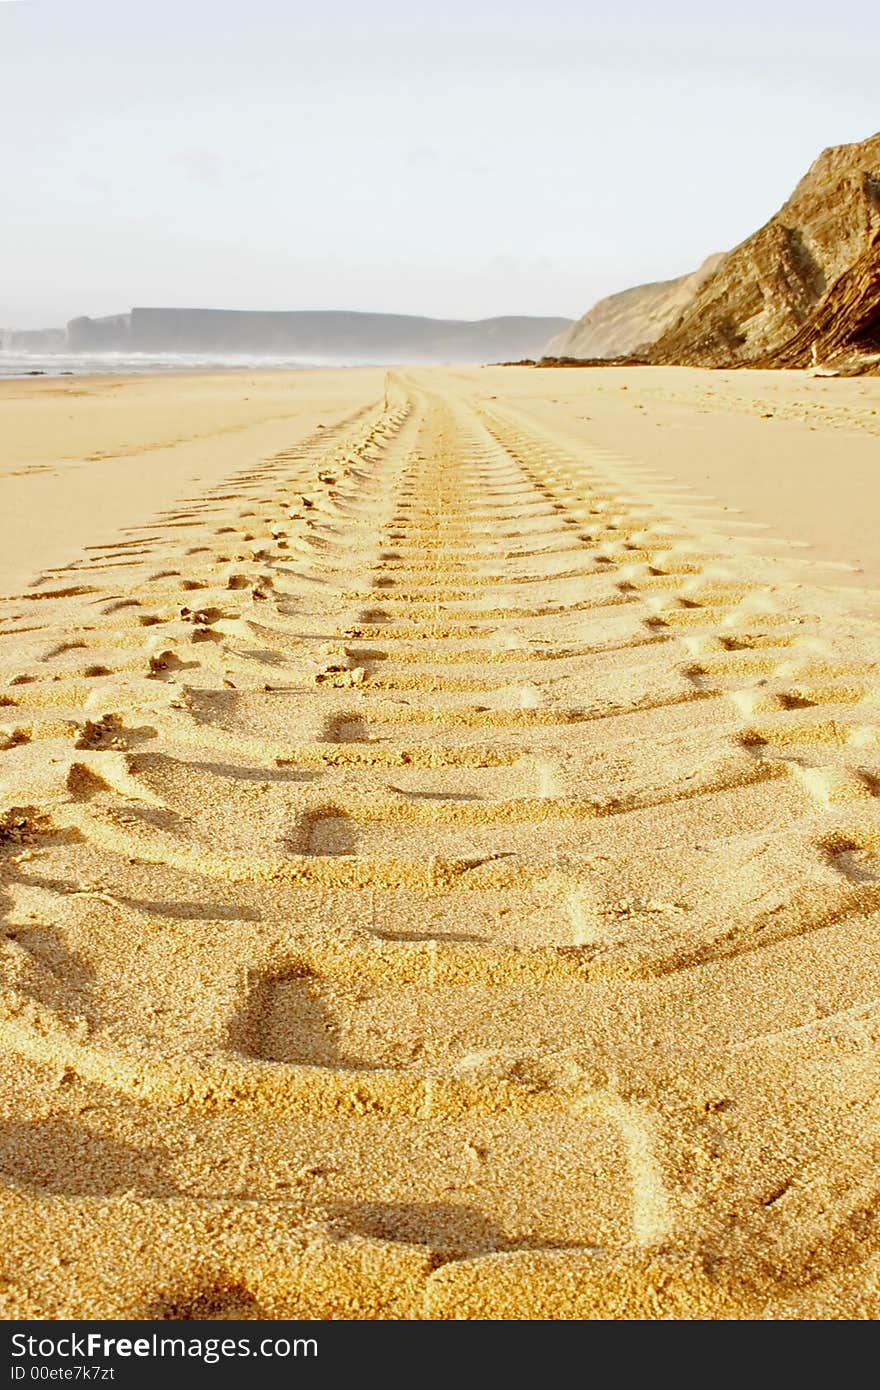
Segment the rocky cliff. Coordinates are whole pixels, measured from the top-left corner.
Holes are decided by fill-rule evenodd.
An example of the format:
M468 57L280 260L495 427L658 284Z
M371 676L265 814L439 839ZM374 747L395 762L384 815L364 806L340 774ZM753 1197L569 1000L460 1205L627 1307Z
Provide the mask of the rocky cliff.
M795 335L763 361L759 360L756 365L784 367L806 367L819 364L833 364L844 370L854 365L880 372L880 229L866 251L833 284Z
M131 350L131 314L120 314L101 318L81 316L69 321L67 325L67 348L71 351Z
M629 354L639 347L654 343L681 314L723 259L722 253L707 258L697 270L678 278L636 286L599 300L585 315L547 344L544 350L548 356L590 359L611 358Z
M26 330L12 330L0 329L0 350L32 354L64 352L66 346L66 335L64 329Z
M176 308L134 308L131 313L104 319L79 318L68 324L68 341L72 351L123 350L127 352L284 355L315 362L395 363L400 362L493 362L538 354L549 336L568 328L570 319L546 317L503 317L474 321L432 319L413 316L332 311L234 311Z
M876 267L875 241L880 225L880 133L862 142L828 149L816 160L783 207L763 227L726 255L674 324L663 333L648 352L649 361L707 366L731 366L755 363L782 365L776 354L794 340L812 357L811 343L815 338L818 355L827 332L837 341L869 332L871 291L866 286ZM847 316L854 313L860 320L846 327Z

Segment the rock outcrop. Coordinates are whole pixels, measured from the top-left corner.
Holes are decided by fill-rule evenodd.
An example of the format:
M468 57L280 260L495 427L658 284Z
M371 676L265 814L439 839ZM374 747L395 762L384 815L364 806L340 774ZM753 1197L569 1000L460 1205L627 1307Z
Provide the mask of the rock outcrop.
M629 354L638 348L655 342L671 324L677 320L723 259L723 254L715 254L707 258L697 270L678 278L636 286L601 299L581 318L547 344L544 350L546 356L591 359L612 358Z
M806 367L821 364L837 365L842 371L855 366L880 371L880 230L869 247L857 261L835 281L797 333L759 365L782 367Z
M880 133L862 142L828 149L816 160L783 207L762 228L726 255L674 324L663 333L646 354L651 362L706 366L787 365L793 354L800 362L804 349L811 360L814 341L818 357L838 344L876 333L871 315L876 236L880 230Z

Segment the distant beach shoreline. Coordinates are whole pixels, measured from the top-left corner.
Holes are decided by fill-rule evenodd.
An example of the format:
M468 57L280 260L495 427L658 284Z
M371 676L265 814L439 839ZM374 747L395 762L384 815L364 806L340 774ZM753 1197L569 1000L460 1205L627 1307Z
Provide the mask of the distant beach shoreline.
M0 379L39 377L129 375L202 372L285 370L312 370L370 366L375 364L359 361L336 362L298 359L294 357L235 354L215 356L197 353L160 353L152 354L96 353L30 354L0 350Z

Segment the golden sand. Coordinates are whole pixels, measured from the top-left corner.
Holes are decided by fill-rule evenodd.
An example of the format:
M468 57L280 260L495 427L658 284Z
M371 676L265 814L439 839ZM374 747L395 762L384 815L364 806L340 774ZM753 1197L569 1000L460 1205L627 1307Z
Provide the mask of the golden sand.
M7 595L0 603L0 775L2 1312L5 1317L632 1318L859 1318L880 1316L877 1204L880 956L880 603L860 486L865 444L876 450L880 385L753 374L436 370L4 385L0 397L9 442L0 471Z

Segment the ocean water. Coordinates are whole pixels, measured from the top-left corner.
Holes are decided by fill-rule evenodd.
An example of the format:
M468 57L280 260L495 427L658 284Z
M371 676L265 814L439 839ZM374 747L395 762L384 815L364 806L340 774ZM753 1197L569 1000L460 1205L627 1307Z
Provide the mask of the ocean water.
M361 361L305 359L297 356L238 353L219 354L203 353L128 353L115 351L99 353L28 353L0 350L0 378L17 378L39 375L49 376L173 372L229 370L268 370L379 365Z

